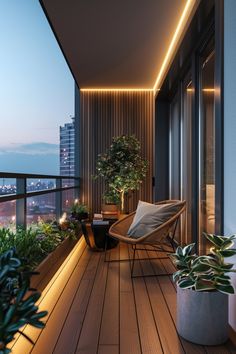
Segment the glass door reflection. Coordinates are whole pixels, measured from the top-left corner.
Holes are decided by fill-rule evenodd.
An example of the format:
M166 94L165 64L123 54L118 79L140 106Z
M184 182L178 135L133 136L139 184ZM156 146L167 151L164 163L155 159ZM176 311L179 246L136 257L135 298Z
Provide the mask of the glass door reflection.
M200 68L200 106L199 135L199 216L199 253L205 252L209 249L206 241L202 236L202 232L214 233L215 229L215 103L214 105L215 97L214 91L215 72L214 68L215 64L215 52L208 49L206 49L202 57Z
M181 116L181 199L186 201L186 212L182 219L182 234L183 232L182 238L184 243L187 244L193 242L192 217L193 208L192 187L192 122L192 113L193 105L194 89L189 73L183 83L183 113Z

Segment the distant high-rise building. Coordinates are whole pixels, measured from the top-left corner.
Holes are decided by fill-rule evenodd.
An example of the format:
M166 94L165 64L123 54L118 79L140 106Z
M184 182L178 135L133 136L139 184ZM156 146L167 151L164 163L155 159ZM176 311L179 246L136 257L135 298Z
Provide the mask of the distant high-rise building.
M60 175L67 176L74 176L75 174L75 118L72 118L72 122L70 123L66 123L64 126L60 126Z

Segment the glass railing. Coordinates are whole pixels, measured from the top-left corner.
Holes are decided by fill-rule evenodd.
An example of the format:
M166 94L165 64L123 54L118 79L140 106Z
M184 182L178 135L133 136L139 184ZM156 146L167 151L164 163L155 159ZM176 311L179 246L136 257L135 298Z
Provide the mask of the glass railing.
M27 174L13 173L8 173L0 172L0 227L10 227L14 229L15 227L20 226L26 227L26 226L38 221L39 217L46 221L51 220L59 220L64 211L68 211L73 203L75 199L79 197L79 177L44 175Z

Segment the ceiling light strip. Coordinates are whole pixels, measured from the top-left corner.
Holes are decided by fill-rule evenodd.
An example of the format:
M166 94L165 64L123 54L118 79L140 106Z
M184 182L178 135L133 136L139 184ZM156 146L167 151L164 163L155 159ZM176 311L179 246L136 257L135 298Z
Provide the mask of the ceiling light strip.
M83 92L136 92L134 91L141 92L149 92L153 91L155 95L160 89L160 85L162 84L162 80L167 70L179 40L183 32L185 26L194 7L199 0L187 0L185 7L181 16L174 34L171 41L168 49L157 77L154 85L152 89L150 88L81 88L80 91Z
M147 88L148 89L142 88L81 88L80 91L83 92L107 92L111 91L118 92L116 91L125 92L123 91L132 92L136 91L139 92L148 92L153 91L153 89Z
M159 88L164 75L167 69L173 54L176 48L176 46L179 40L190 14L193 9L194 5L195 5L197 0L187 0L187 2L184 9L176 29L170 44L167 52L163 61L162 65L155 82L153 89L155 94Z

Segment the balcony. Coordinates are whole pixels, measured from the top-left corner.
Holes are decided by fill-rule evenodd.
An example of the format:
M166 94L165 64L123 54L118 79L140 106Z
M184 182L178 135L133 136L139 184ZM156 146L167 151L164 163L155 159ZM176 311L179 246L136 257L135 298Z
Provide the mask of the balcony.
M236 197L235 172L236 147L235 142L236 122L235 89L232 84L236 82L235 71L235 44L232 40L236 35L234 16L236 9L234 0L203 0L171 1L163 0L139 2L131 0L116 2L109 1L86 3L82 1L68 3L45 0L39 0L76 82L75 103L75 134L71 138L74 144L68 151L75 162L76 177L28 174L0 173L0 179L15 179L14 185L1 192L0 204L11 224L25 227L39 215L49 218L54 217L58 220L68 206L66 192L73 192L69 199L80 198L82 202L88 205L92 213L101 211L101 199L104 189L103 183L92 178L96 171L97 155L106 150L114 136L134 134L141 142L143 155L149 162L146 179L139 190L129 194L126 200L127 212L135 211L139 199L154 202L167 199L185 199L187 203L186 219L182 218L178 234L179 244L196 243L198 253L210 251L208 245L202 241L202 231L223 235L234 234L236 229L234 201ZM135 270L141 277L136 279L131 278L130 263L125 261L109 263L104 262L104 252L91 252L82 236L43 289L39 304L40 309L48 311L45 328L41 330L28 326L23 328L24 334L33 339L34 345L18 334L10 346L13 354L68 354L72 353L95 354L161 353L166 354L231 354L236 353L236 338L235 295L230 296L229 316L230 328L230 339L220 346L201 346L185 341L176 331L176 288L170 275L175 269L169 260L152 260L148 251L139 251ZM115 260L131 257L131 249L120 243L117 248L110 250L110 259ZM50 195L51 201L43 209L39 199ZM39 184L37 191L34 187L37 180L51 181L47 185ZM148 256L150 260L142 261L143 256ZM70 160L63 150L65 160ZM153 276L144 277L147 273Z

